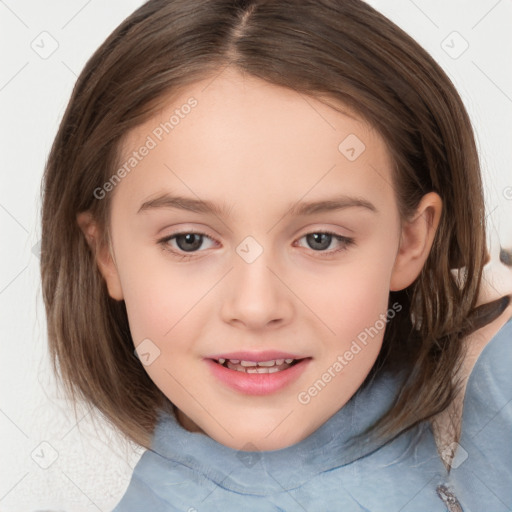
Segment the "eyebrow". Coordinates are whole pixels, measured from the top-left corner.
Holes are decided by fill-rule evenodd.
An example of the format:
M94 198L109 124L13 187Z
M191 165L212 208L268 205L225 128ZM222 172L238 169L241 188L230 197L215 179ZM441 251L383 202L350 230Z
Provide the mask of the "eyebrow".
M217 204L210 201L171 195L172 194L164 193L152 199L143 202L137 213L143 212L155 209L168 208L181 209L197 213L212 214L219 217L229 216L229 212L226 206ZM319 201L305 202L300 201L289 206L285 215L292 216L303 216L355 207L364 208L374 213L378 213L377 208L370 202L363 198L344 196L340 196Z

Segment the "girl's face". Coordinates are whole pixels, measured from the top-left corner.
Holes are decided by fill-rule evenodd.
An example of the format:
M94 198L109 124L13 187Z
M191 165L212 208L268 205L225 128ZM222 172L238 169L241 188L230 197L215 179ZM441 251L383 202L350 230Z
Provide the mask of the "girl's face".
M407 287L417 276L430 249L431 230L438 220L423 214L404 228L401 224L392 183L391 161L383 139L364 122L340 113L317 100L228 70L216 78L196 83L148 122L134 130L126 140L120 172L95 195L112 194L111 234L114 262L104 253L98 261L112 297L125 301L133 340L142 363L152 380L179 409L178 417L185 429L202 431L219 442L236 449L265 450L283 448L307 437L346 403L365 379L379 352L385 328L389 290ZM402 307L396 303L389 314L392 318Z

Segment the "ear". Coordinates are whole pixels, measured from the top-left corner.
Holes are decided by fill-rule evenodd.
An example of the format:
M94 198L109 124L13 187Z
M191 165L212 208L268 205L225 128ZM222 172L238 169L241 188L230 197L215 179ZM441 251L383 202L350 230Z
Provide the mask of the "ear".
M116 264L114 260L113 253L111 246L107 247L105 244L101 244L101 234L97 223L90 212L80 212L77 216L77 222L94 254L99 270L106 282L109 294L113 299L121 301L124 298Z
M390 291L398 291L403 289L413 283L420 273L428 257L441 216L442 208L442 201L439 195L434 192L430 192L423 197L412 219L404 222L401 233L400 246L395 261L391 277L390 286Z

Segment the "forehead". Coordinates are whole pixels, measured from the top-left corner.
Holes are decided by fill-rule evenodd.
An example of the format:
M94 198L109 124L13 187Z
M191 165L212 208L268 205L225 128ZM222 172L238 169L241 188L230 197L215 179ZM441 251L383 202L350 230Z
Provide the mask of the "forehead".
M167 189L210 199L230 197L247 205L252 204L255 197L269 204L285 197L289 200L297 200L306 195L311 199L336 189L340 192L361 194L364 190L379 204L393 199L390 156L384 141L373 128L343 105L336 105L339 111L319 99L228 69L220 75L192 84L168 100L163 108L149 120L129 133L123 145L120 166L124 166L128 172L116 189L115 195L131 201L130 209L137 208L136 202Z

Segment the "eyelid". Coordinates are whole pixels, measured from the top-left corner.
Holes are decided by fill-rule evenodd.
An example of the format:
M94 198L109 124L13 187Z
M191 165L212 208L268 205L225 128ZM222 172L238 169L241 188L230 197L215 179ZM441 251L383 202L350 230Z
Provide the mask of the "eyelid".
M328 230L324 229L314 229L308 231L298 238L297 241L302 239L310 234L326 234L332 236L332 238L336 240L343 245L341 248L321 251L316 251L313 249L309 248L309 252L322 257L328 257L345 250L350 246L355 244L354 238L341 235L333 231Z
M169 246L169 242L179 236L183 236L189 234L200 235L203 239L205 238L210 240L219 246L219 242L214 238L207 234L197 230L193 229L183 229L170 234L165 236L157 240L157 244L161 246L162 250L169 252L174 255L181 259L189 259L193 258L198 254L204 252L204 250L194 251L190 252L182 251L178 248L173 248Z
M158 241L156 242L165 250L175 255L181 259L190 259L196 257L196 255L201 254L205 250L200 250L189 252L179 250L181 249L170 248L168 242L176 237L191 234L197 235L210 240L216 244L220 244L220 242L206 233L193 229L183 229L156 240ZM309 250L309 252L322 257L327 257L339 252L346 250L350 246L355 244L354 238L341 235L331 230L319 228L318 229L312 228L302 234L302 235L295 239L294 244L303 238L311 234L323 234L330 235L339 242L343 244L341 248L322 251L316 251L313 249L305 247L304 248Z

